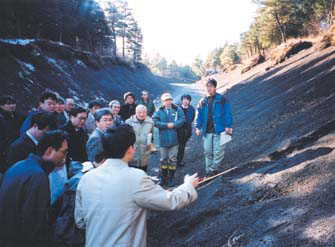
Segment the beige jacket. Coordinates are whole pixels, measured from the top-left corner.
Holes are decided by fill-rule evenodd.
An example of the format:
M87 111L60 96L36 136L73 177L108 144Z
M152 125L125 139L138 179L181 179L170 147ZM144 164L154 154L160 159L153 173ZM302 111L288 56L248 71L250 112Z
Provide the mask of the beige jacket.
M144 167L148 165L150 154L149 148L147 144L148 135L153 132L154 123L152 119L148 116L142 123L137 119L135 115L132 116L132 117L127 120L126 119L126 123L133 127L134 130L136 135L136 141L135 145L136 151L135 153L133 162L135 167Z
M76 225L80 228L86 228L86 247L146 247L146 221L147 209L160 210L173 210L183 208L192 202L197 199L197 193L191 184L184 184L180 186L172 191L166 191L160 186L155 184L145 172L139 169L129 167L126 163L119 159L109 159L99 167L88 172L81 179L78 186L76 195L75 216Z

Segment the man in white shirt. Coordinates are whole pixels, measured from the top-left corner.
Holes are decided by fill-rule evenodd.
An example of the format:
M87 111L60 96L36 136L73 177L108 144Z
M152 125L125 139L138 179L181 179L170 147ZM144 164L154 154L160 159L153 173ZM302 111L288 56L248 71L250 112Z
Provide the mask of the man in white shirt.
M146 247L146 221L147 209L162 210L173 210L183 208L198 198L195 188L198 186L199 180L196 173L192 176L185 175L185 183L171 191L164 190L161 186L155 184L149 176L142 170L134 168L130 168L128 164L132 159L134 155L135 134L131 126L127 125L122 125L115 129L110 129L103 135L102 139L106 162L99 167L85 174L80 181L77 189L75 211L75 220L78 227L82 228L86 228L86 246L89 247L125 246Z

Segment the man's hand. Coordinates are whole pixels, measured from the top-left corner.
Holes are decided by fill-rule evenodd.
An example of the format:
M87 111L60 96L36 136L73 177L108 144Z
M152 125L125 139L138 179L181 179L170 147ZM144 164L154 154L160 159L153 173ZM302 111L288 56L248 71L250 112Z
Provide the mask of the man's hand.
M226 134L231 135L233 134L233 129L231 128L225 128L225 130Z
M174 123L170 122L167 124L167 127L171 129L174 128Z
M201 131L200 130L196 128L195 130L195 134L198 136L202 135L201 134Z
M187 174L184 178L184 182L185 184L189 183L190 184L195 188L199 185L200 180L197 173L193 174L192 176L190 176Z

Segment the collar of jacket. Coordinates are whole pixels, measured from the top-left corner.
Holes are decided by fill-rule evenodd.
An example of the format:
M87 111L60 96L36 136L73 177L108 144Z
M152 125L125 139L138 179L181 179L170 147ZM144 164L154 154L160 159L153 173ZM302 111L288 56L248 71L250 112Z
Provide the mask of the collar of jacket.
M137 119L136 115L134 115L130 117L130 121L137 123L146 123L150 122L150 118L148 115L145 120L141 121L138 119Z
M125 162L121 159L107 159L104 163L104 165L120 168L129 167L128 165L129 164Z
M54 170L55 166L52 162L46 161L45 161L39 156L34 154L30 154L28 159L30 159L38 163L44 171L48 174L49 174Z
M213 103L218 100L219 100L219 96L221 96L217 93L216 92L213 96ZM205 102L207 105L208 101L208 100L210 96L206 96L205 98Z
M172 109L177 110L178 108L178 106L174 104L172 104L171 107ZM165 106L161 106L160 109L160 110L164 110L165 108Z

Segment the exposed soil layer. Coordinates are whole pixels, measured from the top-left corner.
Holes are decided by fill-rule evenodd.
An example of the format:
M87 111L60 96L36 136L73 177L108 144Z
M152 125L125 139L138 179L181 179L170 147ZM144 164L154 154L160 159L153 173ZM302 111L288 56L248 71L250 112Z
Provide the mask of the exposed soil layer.
M335 48L329 48L317 53L310 49L301 52L266 72L266 63L257 66L243 75L237 72L214 76L221 82L220 90L225 93L232 103L235 123L233 141L227 145L225 159L220 169L230 171L222 177L199 189L199 197L197 201L185 209L175 212L151 212L148 223L148 246L211 246L235 246L261 247L280 246L335 246L335 150ZM177 171L177 181L181 184L184 174L196 172L204 175L204 160L201 138L192 137L187 150L186 158L187 165ZM150 173L157 173L158 154L152 160ZM195 106L201 94L201 83L198 83L198 93L192 90ZM181 87L177 92L181 93L192 89Z

